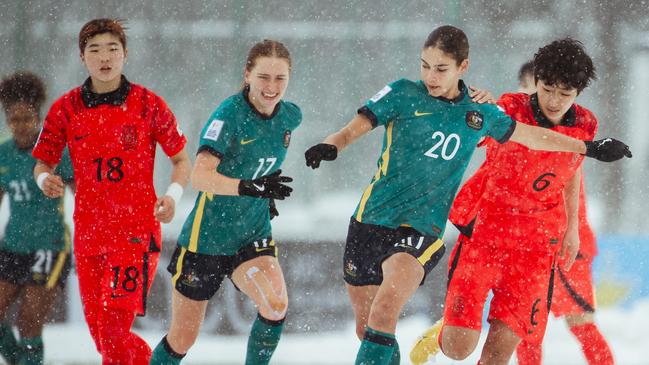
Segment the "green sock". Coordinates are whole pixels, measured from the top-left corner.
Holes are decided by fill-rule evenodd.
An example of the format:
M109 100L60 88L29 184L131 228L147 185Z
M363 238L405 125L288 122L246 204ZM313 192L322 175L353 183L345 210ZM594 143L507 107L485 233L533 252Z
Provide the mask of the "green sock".
M153 351L151 357L149 364L152 365L179 365L181 361L185 354L179 354L174 351L169 344L165 335Z
M394 347L394 351L391 359L389 363L389 365L400 365L400 351L398 343L395 338L393 349Z
M280 339L284 323L284 319L278 321L274 321L263 318L259 313L252 326L248 341L245 365L265 365L269 363Z
M0 355L10 364L16 363L19 350L18 342L12 330L11 326L3 322L0 326Z
M27 338L22 338L20 342L21 354L20 358L17 363L19 365L43 365L44 359L44 350L42 338L40 335L35 337Z
M394 350L395 338L393 334L386 333L374 330L367 326L365 333L364 338L359 349L356 360L355 365L389 365L392 359Z

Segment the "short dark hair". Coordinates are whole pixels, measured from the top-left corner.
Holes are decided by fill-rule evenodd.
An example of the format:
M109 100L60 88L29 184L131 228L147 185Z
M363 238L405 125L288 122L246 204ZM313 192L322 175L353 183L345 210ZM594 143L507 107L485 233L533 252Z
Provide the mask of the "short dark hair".
M28 71L19 71L2 79L0 83L0 101L6 111L14 105L21 102L29 104L35 111L39 111L46 98L46 88L44 82L36 75Z
M469 43L466 34L459 28L449 25L445 25L437 28L429 34L424 44L424 49L431 47L438 48L451 56L459 66L463 60L468 59L469 53Z
M119 39L124 49L126 49L127 44L125 30L127 29L124 25L125 21L118 19L101 18L99 19L93 19L85 24L80 31L78 40L80 52L83 53L89 39L99 34L110 33Z
M575 88L579 93L589 85L592 80L596 79L595 69L592 60L585 50L583 45L580 41L570 38L564 38L555 41L539 49L535 55L533 62L535 81L540 80L549 85L562 85L569 88Z
M518 77L519 83L522 83L527 76L531 76L534 77L534 64L532 60L530 60L521 65L521 66L518 72Z

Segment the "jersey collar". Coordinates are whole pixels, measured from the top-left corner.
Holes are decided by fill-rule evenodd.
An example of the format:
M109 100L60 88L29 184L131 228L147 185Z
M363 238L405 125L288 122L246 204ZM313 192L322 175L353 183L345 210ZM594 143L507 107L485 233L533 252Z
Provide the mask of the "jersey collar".
M247 85L243 88L242 93L243 97L246 102L252 111L260 118L264 120L269 120L275 117L278 113L280 109L280 106L281 102L277 104L273 111L270 115L265 115L259 112L255 107L250 101L248 96L249 94L250 89L249 85Z
M539 105L538 101L538 97L536 93L535 93L530 96L530 104L532 108L534 114L534 118L537 122L538 126L546 128L551 128L555 126L543 113ZM563 117L559 125L571 127L575 126L576 118L576 108L574 104L573 104Z
M81 88L81 95L84 105L88 108L93 108L103 104L118 106L123 104L125 102L130 90L130 82L126 79L124 75L121 75L121 79L119 87L115 90L107 93L96 93L91 90L91 78L89 77L86 79Z

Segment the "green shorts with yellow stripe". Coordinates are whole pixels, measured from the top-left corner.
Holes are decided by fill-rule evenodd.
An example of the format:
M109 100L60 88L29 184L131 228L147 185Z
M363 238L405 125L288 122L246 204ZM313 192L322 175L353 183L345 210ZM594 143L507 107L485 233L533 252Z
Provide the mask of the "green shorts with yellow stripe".
M0 249L0 280L5 281L18 286L30 285L45 286L50 289L59 286L64 287L71 268L71 259L69 250L58 251L46 250L39 250L29 253L17 253Z
M177 246L167 267L167 271L171 273L173 287L184 296L190 299L199 301L208 300L217 292L226 277L230 278L235 269L240 265L245 262L261 256L270 256L277 257L277 248L271 236L248 243L241 248L233 255L210 255L192 252L181 246Z
M401 226L395 229L373 224L360 223L351 217L344 254L344 280L350 285L355 286L378 285L382 284L383 276L381 265L390 256L400 252L408 253L417 259L424 269L424 276L420 285L424 283L426 276L439 262L445 251L445 246L442 240L435 236L425 235L410 227Z

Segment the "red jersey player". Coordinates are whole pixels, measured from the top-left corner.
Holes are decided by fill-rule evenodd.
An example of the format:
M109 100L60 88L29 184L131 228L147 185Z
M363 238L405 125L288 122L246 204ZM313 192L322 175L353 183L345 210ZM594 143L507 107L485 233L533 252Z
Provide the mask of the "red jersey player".
M570 330L581 344L582 351L589 365L611 365L615 363L609 345L594 322L595 298L592 277L592 262L597 253L595 234L588 223L583 175L579 195L579 236L580 244L579 251L574 264L569 272L557 267L558 278L555 282L552 300L551 311L555 317L564 317ZM523 340L516 349L518 365L540 365L542 358L542 343ZM536 93L536 86L534 82L533 62L526 62L519 71L520 92L531 94Z
M478 343L481 327L483 307L489 291L493 292L489 316L490 330L478 364L507 364L521 338L536 343L543 339L551 300L557 252L567 259L562 263L568 271L575 260L579 246L578 227L578 205L582 156L577 154L534 151L516 143L497 144L486 138L487 160L465 185L455 201L450 220L464 227L449 260L448 286L443 320L431 328L413 348L411 358L416 365L425 362L428 355L441 349L444 354L456 360L464 359L473 352ZM595 76L593 64L580 42L570 39L562 39L540 48L534 58L535 78L538 92L534 95L520 94L504 94L497 103L514 119L523 123L544 127L583 140L592 140L597 130L597 120L590 111L574 103L576 97Z
M135 315L144 315L147 294L155 274L161 243L160 222L167 223L173 218L176 205L188 180L191 164L184 147L186 140L177 125L175 117L163 99L144 87L129 82L121 73L127 55L126 38L121 22L110 19L95 19L83 25L79 37L80 56L90 75L84 84L63 95L51 106L32 156L39 160L33 172L38 185L48 197L60 196L63 188L60 178L53 173L65 145L70 149L76 186L74 221L75 225L74 246L81 295L86 321L104 364L148 364L151 351L145 341L130 331ZM157 199L153 184L154 156L158 143L173 163L172 181L166 194Z

